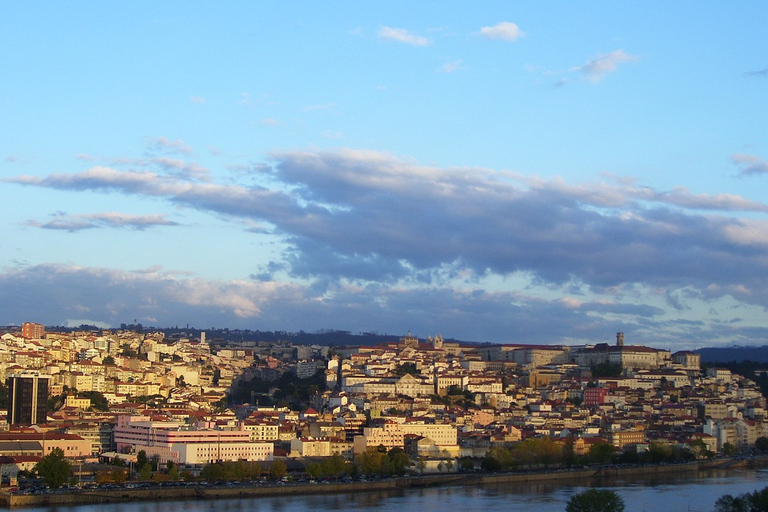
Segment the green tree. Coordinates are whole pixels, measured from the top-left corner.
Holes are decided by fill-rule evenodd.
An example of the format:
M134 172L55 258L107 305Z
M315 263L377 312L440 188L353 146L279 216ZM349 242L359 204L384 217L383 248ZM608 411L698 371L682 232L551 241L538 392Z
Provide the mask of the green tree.
M270 467L270 475L273 479L278 480L284 477L288 474L286 462L282 459L275 459L272 463Z
M475 468L474 460L470 456L465 456L460 458L459 462L459 466L461 471L473 471Z
M498 471L512 468L515 464L515 457L510 449L500 446L495 446L488 451L482 462L482 468L486 471Z
M116 483L120 484L126 481L126 471L123 469L114 469L116 470L112 470L111 475L112 481Z
M745 496L739 496L735 497L731 495L723 495L715 503L715 507L714 512L750 512L749 504Z
M625 508L624 500L614 491L601 489L590 489L571 496L566 507L566 512L623 512Z
M669 445L663 443L657 442L651 442L646 453L646 455L650 462L655 464L672 460L672 451Z
M140 468L142 467L149 462L149 460L146 454L146 450L141 450L137 453L136 462L136 468Z
M8 405L8 388L4 383L0 382L0 408L3 409L7 409Z
M139 480L144 481L149 481L152 477L152 467L150 463L145 463L140 467L138 475Z
M562 447L547 436L543 438L529 438L516 444L513 448L512 453L513 460L518 460L526 464L532 465L543 464L546 469L551 463L560 461L562 458Z
M388 475L392 472L392 468L391 461L385 449L381 450L375 447L368 447L364 452L357 455L355 461L361 473L365 475L379 475L383 476Z
M723 444L722 450L724 455L731 456L736 454L736 447L732 444L727 442Z
M588 457L587 457L590 463L604 464L610 462L614 453L614 446L608 443L597 443L589 447Z
M620 364L614 364L605 362L603 363L599 363L591 367L592 375L594 378L607 377L619 377L622 372L622 368Z
M768 452L768 437L763 436L756 438L755 444L755 448L761 452Z
M49 487L55 489L60 487L67 482L71 475L71 469L70 462L65 459L63 451L59 448L54 448L49 454L45 456L35 465L34 469L37 473L45 482Z
M306 465L305 470L308 475L312 478L320 478L325 476L325 468L323 464L316 462L311 462Z
M415 363L404 363L397 366L392 372L395 376L401 376L407 374L414 375L418 375L419 372L417 368Z
M105 365L113 365L115 364L115 360L114 359L111 355L107 355L102 361L102 364Z
M222 464L218 463L213 463L209 464L206 464L201 471L200 477L210 483L215 482L224 478L224 468Z
M102 411L109 411L109 404L105 396L101 392L95 391L86 391L78 393L78 396L82 398L89 398L91 401L91 408L95 410Z
M722 495L715 503L715 512L760 512L768 510L768 486L752 493L746 493L735 497L731 495Z
M388 457L390 461L390 465L393 472L394 473L401 476L406 474L411 463L410 457L407 454L402 448L394 447L388 451Z
M323 462L324 473L337 479L341 475L346 472L347 468L346 466L346 462L342 456L338 453L334 453L334 455L329 458L326 458Z

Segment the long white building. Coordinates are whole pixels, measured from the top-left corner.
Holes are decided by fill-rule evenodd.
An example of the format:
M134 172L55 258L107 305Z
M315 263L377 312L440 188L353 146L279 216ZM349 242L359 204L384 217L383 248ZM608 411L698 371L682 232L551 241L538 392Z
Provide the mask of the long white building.
M119 452L129 451L135 453L144 450L148 457L158 456L161 463L170 461L181 464L203 464L219 461L248 460L248 461L273 460L274 443L251 441L251 432L245 429L235 430L223 430L191 427L180 422L134 421L127 420L119 423L114 429L115 443Z

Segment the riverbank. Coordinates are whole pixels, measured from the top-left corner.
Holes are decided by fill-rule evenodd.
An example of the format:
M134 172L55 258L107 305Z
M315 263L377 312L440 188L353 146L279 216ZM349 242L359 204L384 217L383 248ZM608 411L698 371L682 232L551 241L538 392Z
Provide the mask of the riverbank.
M648 466L609 466L582 469L491 474L465 473L440 474L379 480L370 482L334 483L315 484L303 483L276 485L190 486L125 489L103 489L81 490L57 494L28 495L7 493L0 495L0 506L15 508L50 506L69 506L139 501L188 500L206 500L310 494L355 493L450 485L461 486L474 486L494 484L565 483L588 485L605 478L640 478L673 473L694 475L699 472L718 468L733 469L754 463L761 467L768 465L768 460L721 459L716 461L700 461L683 464Z

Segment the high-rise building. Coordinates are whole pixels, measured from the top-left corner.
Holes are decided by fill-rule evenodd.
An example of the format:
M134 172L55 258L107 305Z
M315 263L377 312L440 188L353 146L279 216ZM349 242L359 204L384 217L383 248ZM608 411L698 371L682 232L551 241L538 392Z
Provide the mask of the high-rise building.
M8 403L8 423L12 425L29 425L45 423L47 412L48 386L50 377L42 376L32 373L23 373L9 376L7 382L9 396Z
M30 322L23 322L22 325L22 337L37 339L42 338L45 334L45 329L44 325L38 323Z

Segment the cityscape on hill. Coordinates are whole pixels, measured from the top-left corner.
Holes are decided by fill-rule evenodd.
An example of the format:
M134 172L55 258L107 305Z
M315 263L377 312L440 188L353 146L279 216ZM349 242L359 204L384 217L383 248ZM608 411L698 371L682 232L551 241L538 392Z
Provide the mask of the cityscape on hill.
M610 512L629 510L768 510L768 487L758 491L743 475L768 485L768 185L768 154L766 1L710 2L534 2L486 1L272 2L100 2L0 2L0 374L0 507L67 507L145 500L194 500L236 498L223 507L298 512L319 509L411 512L403 502L382 504L378 493L453 484L473 489L461 497L412 492L414 510L499 508L495 486L557 482L526 509L503 500L507 509L548 512L592 510L580 500L616 499ZM654 480L680 476L701 479L687 504L648 486L648 497L633 492L642 474ZM289 504L288 494L358 493L361 500ZM711 494L722 470L739 482L741 496ZM147 512L148 503L123 510L119 504L99 512Z
M315 344L299 334L247 332L211 333L186 329L150 330L134 324L123 329L58 331L30 321L17 328L6 328L0 338L0 367L4 374L0 405L7 411L0 426L0 461L4 486L28 486L39 480L56 487L75 483L79 486L124 485L126 481L166 482L254 478L340 478L581 466L591 464L687 461L768 450L768 426L764 393L767 369L750 368L750 379L723 366L702 365L700 354L627 344L622 332L611 342L580 346L472 343L444 339L441 335L359 338L344 332L318 332ZM53 458L68 470L64 481L49 474Z

